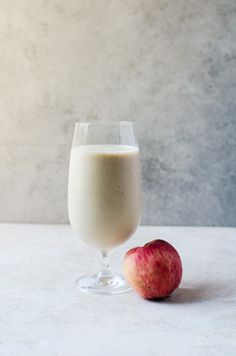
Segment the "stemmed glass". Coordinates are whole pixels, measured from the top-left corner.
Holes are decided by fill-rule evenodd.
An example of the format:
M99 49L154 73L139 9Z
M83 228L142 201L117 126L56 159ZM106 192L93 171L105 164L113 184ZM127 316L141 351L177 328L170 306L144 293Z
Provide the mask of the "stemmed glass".
M100 271L96 274L82 277L78 280L79 287L84 290L97 293L116 294L124 292L129 289L122 275L112 273L109 262L109 256L110 250L123 243L133 234L139 224L141 211L141 180L139 150L132 122L124 121L114 122L85 122L77 123L75 127L70 159L68 193L68 206L69 218L72 228L78 236L88 244L97 248L101 251L102 263Z

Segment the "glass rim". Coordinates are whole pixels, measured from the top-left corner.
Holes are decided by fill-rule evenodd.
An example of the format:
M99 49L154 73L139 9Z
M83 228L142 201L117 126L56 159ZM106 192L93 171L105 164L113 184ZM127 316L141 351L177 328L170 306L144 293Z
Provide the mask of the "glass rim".
M92 120L94 121L79 121L75 123L75 126L82 125L88 126L91 125L127 125L134 124L134 121L130 120L112 121L96 121Z

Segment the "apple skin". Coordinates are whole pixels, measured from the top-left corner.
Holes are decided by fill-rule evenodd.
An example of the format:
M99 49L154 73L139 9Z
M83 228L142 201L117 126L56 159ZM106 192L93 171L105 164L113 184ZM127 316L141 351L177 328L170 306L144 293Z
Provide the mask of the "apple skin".
M182 263L179 254L173 246L164 240L157 239L148 243L141 247L133 248L127 252L124 258L123 263L124 274L127 281L134 290L142 297L146 299L155 299L167 297L179 286L182 278Z

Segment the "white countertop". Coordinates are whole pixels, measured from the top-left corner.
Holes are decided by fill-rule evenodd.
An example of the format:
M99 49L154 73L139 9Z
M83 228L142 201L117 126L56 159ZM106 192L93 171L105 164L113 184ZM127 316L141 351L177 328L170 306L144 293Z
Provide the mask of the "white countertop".
M184 273L180 288L169 298L164 301L156 302L143 300L133 292L115 296L102 296L83 293L76 288L75 281L78 276L95 271L100 261L98 253L75 238L69 226L59 225L17 225L1 224L0 232L0 356L133 356L185 356L236 355L236 229L230 228L151 227L141 227L135 235L124 245L114 250L111 262L115 270L120 270L122 257L128 249L159 237L168 241L176 247L182 257Z

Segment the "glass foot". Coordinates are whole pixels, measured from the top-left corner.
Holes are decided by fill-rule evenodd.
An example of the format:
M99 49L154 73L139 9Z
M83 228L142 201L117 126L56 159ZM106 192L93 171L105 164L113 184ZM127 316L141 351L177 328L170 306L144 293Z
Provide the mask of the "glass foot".
M131 289L121 274L114 274L106 276L101 273L97 273L97 274L82 277L77 280L77 283L80 289L83 291L100 294L105 294L109 295L114 294L119 294L127 292L131 290Z

